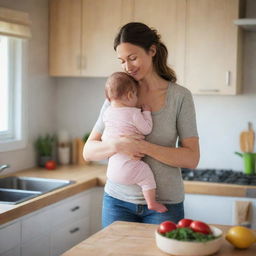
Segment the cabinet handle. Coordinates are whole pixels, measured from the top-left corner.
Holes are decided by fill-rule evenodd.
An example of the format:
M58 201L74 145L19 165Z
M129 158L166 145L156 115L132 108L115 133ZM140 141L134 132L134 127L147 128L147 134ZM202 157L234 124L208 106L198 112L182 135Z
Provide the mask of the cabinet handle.
M70 210L73 212L80 209L80 207L78 206L76 206Z
M226 71L226 85L230 86L230 84L231 72L230 71Z
M219 90L217 89L199 89L199 92L219 92Z
M70 230L69 232L72 234L77 232L81 229L77 227L75 228Z
M77 63L77 69L81 70L79 69L81 69L81 64L82 60L81 62L81 57L79 54L77 57L77 61L76 59Z
M84 70L86 69L86 58L87 57L83 56L81 58L81 69Z

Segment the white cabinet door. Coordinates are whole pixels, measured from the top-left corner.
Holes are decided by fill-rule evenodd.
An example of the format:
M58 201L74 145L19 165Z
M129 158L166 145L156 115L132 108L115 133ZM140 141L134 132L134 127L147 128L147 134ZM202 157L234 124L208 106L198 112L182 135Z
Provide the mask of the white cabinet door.
M2 253L0 253L0 256L20 256L20 246L16 246L16 247L11 249L6 252Z
M29 241L36 238L37 236L44 235L49 235L50 231L51 211L51 209L47 207L47 208L38 211L30 215L23 218L21 222L22 227L21 236L22 237L21 242L23 243Z
M206 222L210 224L231 225L236 225L235 218L235 205L236 201L247 201L251 202L252 208L252 221L251 225L254 230L256 227L256 199L252 198L231 197L223 196L200 195L198 194L186 194L185 197L184 206L185 214L185 218L190 218L196 220L200 220Z
M32 240L21 246L21 256L50 256L50 239L49 235L45 235L43 236L37 236L37 238Z
M0 228L0 255L5 255L4 252L6 252L14 248L20 244L20 238L21 226L19 221L13 223L7 224L5 225ZM15 255L14 252L9 251L7 255L11 254Z
M104 191L104 187L96 187L95 189L94 187L91 193L92 193L92 201L90 211L91 211L90 215L91 217L90 222L91 228L90 226L90 231L91 235L102 229L102 223L101 219L102 215L102 202Z

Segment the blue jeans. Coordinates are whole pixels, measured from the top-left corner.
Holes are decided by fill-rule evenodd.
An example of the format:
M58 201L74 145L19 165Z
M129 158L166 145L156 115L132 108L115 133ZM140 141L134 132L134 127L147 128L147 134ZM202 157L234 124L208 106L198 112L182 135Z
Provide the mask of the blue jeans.
M159 213L153 210L148 210L147 205L135 204L127 202L114 198L110 196L105 192L103 198L102 219L102 226L105 227L109 225L115 221L120 221L139 222L144 223L159 224L164 221L169 220L177 223L180 219L184 218L184 211L183 202L175 204L165 204L169 211L163 213Z

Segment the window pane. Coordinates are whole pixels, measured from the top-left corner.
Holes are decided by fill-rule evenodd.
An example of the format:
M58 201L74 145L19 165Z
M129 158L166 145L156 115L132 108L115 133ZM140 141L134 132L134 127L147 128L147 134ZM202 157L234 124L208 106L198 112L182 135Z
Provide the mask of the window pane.
M8 60L8 41L7 37L0 36L0 104L0 132L7 131L8 131L9 127L8 126L9 115L8 114L9 110L8 108L9 104L8 99L9 98L8 91L8 76L9 72L8 69L9 65Z

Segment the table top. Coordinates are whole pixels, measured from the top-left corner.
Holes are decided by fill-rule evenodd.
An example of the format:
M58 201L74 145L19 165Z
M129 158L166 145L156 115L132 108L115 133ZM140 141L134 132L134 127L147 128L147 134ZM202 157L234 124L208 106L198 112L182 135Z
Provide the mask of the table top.
M155 235L154 233L158 225L127 222L118 221L105 228L90 237L66 252L62 256L93 256L97 255L104 256L163 256L169 255L157 248L155 240ZM224 241L220 251L213 255L218 256L256 256L256 244L249 248L245 249L237 249L235 248L225 240ZM224 235L231 226L213 225L223 230Z

